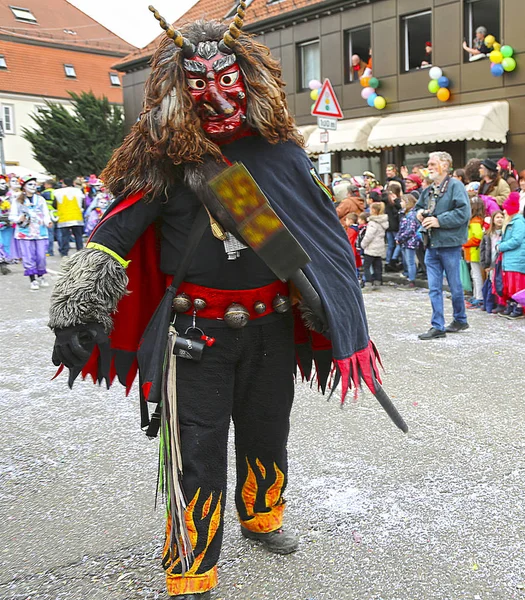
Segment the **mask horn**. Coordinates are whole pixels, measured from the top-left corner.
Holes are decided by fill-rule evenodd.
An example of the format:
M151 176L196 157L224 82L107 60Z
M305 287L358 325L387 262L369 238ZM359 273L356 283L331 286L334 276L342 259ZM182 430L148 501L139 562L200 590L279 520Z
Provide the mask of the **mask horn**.
M224 34L223 38L220 43L220 49L224 52L227 48L231 54L231 52L235 44L235 40L241 35L246 6L245 0L239 0L239 4L237 8L237 12L227 31Z
M174 29L172 25L168 23L152 5L149 5L149 10L153 13L155 18L159 21L161 28L165 31L167 36L172 39L174 43L177 47L181 48L185 57L188 58L195 54L195 47L188 39L183 37L179 31Z

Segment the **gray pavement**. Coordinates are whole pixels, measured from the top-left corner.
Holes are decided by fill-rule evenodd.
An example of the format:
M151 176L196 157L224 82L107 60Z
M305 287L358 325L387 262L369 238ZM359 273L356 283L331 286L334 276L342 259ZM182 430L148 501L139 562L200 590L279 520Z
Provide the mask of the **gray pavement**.
M390 285L365 296L371 331L385 364L384 385L409 424L410 434L399 433L367 391L341 409L336 399L329 402L306 384L298 384L290 442L290 474L286 523L303 538L299 552L289 557L272 556L239 536L230 489L220 570L220 585L212 594L213 600L474 600L525 598L524 522L525 454L523 394L525 375L521 364L525 346L525 320L513 322L475 311L470 316L471 330L440 340L420 342L416 335L427 329L430 311L426 290L410 290ZM162 510L153 510L158 445L141 434L135 389L127 399L119 386L108 392L83 381L69 391L64 375L53 381L54 367L49 363L53 337L45 325L50 288L31 293L18 265L11 276L0 277L0 333L1 337L0 398L2 433L0 448L0 599L125 600L165 598L159 557L164 528ZM48 266L58 270L59 259L53 258Z

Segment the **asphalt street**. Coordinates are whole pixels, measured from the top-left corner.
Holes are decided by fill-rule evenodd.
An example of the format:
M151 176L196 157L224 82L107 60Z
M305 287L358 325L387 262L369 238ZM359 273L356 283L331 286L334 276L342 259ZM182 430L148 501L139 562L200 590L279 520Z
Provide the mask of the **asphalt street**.
M351 396L342 409L335 397L330 402L307 384L298 382L290 442L290 480L287 492L286 525L302 537L299 551L288 557L267 554L262 548L241 538L233 506L233 476L230 481L219 587L211 593L213 600L473 600L525 598L525 502L524 373L525 319L513 322L477 311L470 313L469 331L422 343L416 335L429 327L430 307L426 291L387 285L365 296L371 332L385 365L384 385L411 429L405 436L390 421L371 394L363 391L355 402ZM163 509L154 510L158 442L148 440L140 430L136 389L126 399L123 388L101 389L86 381L69 390L64 375L51 382L55 370L50 360L53 336L46 326L50 288L31 293L18 265L9 276L0 277L0 403L2 430L0 448L0 598L16 600L129 600L167 598L159 558L163 535ZM50 269L59 269L59 258L49 259Z

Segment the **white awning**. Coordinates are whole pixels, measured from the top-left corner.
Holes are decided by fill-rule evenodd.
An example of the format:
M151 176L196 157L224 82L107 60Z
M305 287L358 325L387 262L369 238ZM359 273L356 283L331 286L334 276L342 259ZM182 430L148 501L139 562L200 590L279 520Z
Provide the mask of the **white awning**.
M329 140L327 147L327 152L346 151L370 151L368 144L368 137L374 126L381 119L378 117L367 117L368 118L342 120L338 122L336 131L329 131ZM310 136L305 150L310 154L318 154L324 152L325 146L320 140L320 129L316 127Z
M479 140L506 143L509 126L509 105L507 101L496 101L487 103L480 103L426 110L393 114L382 118L375 126L369 136L368 142L370 149L377 149L397 146L471 140Z

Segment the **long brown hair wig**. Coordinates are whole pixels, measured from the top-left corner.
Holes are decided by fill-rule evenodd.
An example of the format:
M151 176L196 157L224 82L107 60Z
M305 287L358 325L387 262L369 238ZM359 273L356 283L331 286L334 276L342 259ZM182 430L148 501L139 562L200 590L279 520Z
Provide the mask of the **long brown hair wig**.
M211 157L220 162L221 154L220 147L204 135L187 85L183 65L183 53L168 37L164 37L151 61L152 71L146 83L143 111L120 147L116 149L100 177L115 196L143 191L148 199L164 194L177 176L177 169L173 166L191 164L195 167ZM235 42L233 50L244 77L247 94L247 125L271 143L291 140L300 146L304 146L304 141L288 111L280 65L271 55L267 47L243 33ZM181 28L181 34L196 46L202 41L220 41L227 27L218 21L198 21Z

